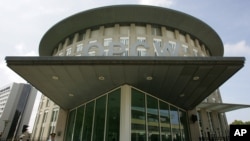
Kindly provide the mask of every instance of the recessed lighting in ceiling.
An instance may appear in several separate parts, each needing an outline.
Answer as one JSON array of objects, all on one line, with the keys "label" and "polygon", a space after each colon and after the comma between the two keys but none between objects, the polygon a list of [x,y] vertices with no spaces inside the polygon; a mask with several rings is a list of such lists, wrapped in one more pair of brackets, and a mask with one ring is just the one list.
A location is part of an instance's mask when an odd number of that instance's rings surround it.
[{"label": "recessed lighting in ceiling", "polygon": [[105,80],[105,77],[103,76],[99,76],[98,79],[101,80]]},{"label": "recessed lighting in ceiling", "polygon": [[154,78],[152,76],[148,76],[147,75],[146,80],[152,80]]},{"label": "recessed lighting in ceiling", "polygon": [[193,79],[195,81],[200,79],[200,77],[198,76],[194,76]]},{"label": "recessed lighting in ceiling", "polygon": [[179,97],[181,98],[185,96],[184,92],[183,94],[180,94]]},{"label": "recessed lighting in ceiling", "polygon": [[73,97],[75,95],[71,93],[67,94],[71,97]]},{"label": "recessed lighting in ceiling", "polygon": [[59,77],[57,76],[52,76],[52,79],[55,80],[59,80]]}]

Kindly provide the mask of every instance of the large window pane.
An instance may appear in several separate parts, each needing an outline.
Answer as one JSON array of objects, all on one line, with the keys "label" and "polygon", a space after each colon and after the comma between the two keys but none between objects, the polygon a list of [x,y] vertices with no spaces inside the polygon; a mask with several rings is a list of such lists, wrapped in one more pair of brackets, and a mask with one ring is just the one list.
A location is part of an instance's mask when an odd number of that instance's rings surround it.
[{"label": "large window pane", "polygon": [[171,124],[172,130],[172,132],[173,140],[176,141],[181,141],[180,126],[179,118],[178,109],[176,107],[170,106],[170,111],[171,109],[170,114],[171,119],[170,117]]},{"label": "large window pane", "polygon": [[91,141],[92,126],[93,120],[94,105],[94,101],[91,102],[87,104],[86,105],[85,113],[84,122],[82,136],[82,141]]},{"label": "large window pane", "polygon": [[95,115],[94,125],[93,136],[93,141],[103,141],[104,139],[104,135],[105,123],[105,119],[106,103],[106,96],[104,96],[96,100]]},{"label": "large window pane", "polygon": [[132,127],[131,136],[131,141],[146,141],[146,124],[145,107],[145,94],[142,93],[134,89],[132,89],[132,97],[131,110],[132,108],[131,115],[131,123],[132,121],[131,129]]},{"label": "large window pane", "polygon": [[179,110],[180,122],[180,129],[181,131],[182,141],[189,141],[188,125],[187,120],[187,116],[186,112]]},{"label": "large window pane", "polygon": [[74,129],[72,128],[74,128],[74,124],[75,118],[76,110],[72,110],[71,112],[70,110],[69,116],[67,129],[66,138],[67,141],[71,141]]},{"label": "large window pane", "polygon": [[161,130],[161,135],[162,141],[171,141],[172,139],[171,133],[170,118],[169,106],[168,104],[161,101],[160,102],[160,114]]},{"label": "large window pane", "polygon": [[147,96],[147,113],[148,129],[148,140],[151,141],[160,141],[159,132],[159,117],[158,112],[159,114],[158,109],[158,100],[150,96]]},{"label": "large window pane", "polygon": [[85,106],[84,105],[78,108],[77,109],[77,113],[76,117],[75,126],[74,132],[73,141],[80,141],[80,136],[83,122],[84,110]]},{"label": "large window pane", "polygon": [[108,97],[107,117],[106,130],[106,141],[119,141],[120,125],[120,89],[115,91],[114,91],[109,94]]}]

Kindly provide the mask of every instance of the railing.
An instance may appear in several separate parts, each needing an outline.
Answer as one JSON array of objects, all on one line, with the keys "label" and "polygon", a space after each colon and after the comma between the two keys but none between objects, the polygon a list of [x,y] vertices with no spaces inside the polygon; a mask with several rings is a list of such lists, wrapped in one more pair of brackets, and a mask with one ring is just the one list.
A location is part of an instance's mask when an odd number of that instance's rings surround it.
[{"label": "railing", "polygon": [[229,137],[227,136],[215,136],[211,137],[199,137],[199,141],[229,141]]}]

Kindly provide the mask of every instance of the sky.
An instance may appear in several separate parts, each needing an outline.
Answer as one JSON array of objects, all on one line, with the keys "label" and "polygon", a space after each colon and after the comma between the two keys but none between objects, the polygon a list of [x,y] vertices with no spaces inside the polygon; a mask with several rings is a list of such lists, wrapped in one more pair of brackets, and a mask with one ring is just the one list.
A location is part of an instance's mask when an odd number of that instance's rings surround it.
[{"label": "sky", "polygon": [[[250,15],[249,0],[243,0],[241,1],[233,0],[164,0],[83,0],[8,0],[0,0],[0,50],[0,88],[12,82],[23,83],[27,82],[7,67],[5,59],[6,56],[38,56],[38,47],[42,37],[48,29],[63,19],[79,12],[98,7],[112,5],[129,4],[152,5],[173,9],[193,16],[201,20],[213,28],[221,38],[224,45],[224,56],[237,56],[246,58],[245,66],[238,72],[220,87],[220,90],[222,97],[224,103],[246,104],[250,105],[250,96],[249,92],[250,80]],[[250,108],[243,109],[226,113],[229,124],[235,120],[250,121]]]}]

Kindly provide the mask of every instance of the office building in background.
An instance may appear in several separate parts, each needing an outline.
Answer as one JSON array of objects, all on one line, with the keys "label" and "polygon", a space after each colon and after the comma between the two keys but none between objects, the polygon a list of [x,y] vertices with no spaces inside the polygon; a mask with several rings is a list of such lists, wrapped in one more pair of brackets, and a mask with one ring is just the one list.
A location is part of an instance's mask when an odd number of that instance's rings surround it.
[{"label": "office building in background", "polygon": [[24,125],[29,125],[29,123],[33,108],[35,100],[37,94],[37,90],[32,86],[30,84],[16,83],[11,83],[11,84],[4,86],[0,88],[0,126],[1,140],[3,140],[10,139],[10,140],[18,138],[21,135]]},{"label": "office building in background", "polygon": [[47,97],[43,95],[42,95],[36,117],[33,129],[31,139],[35,141],[41,140],[39,141],[44,141],[48,140],[51,133],[56,133],[56,127],[58,115],[60,107],[57,105]]}]

